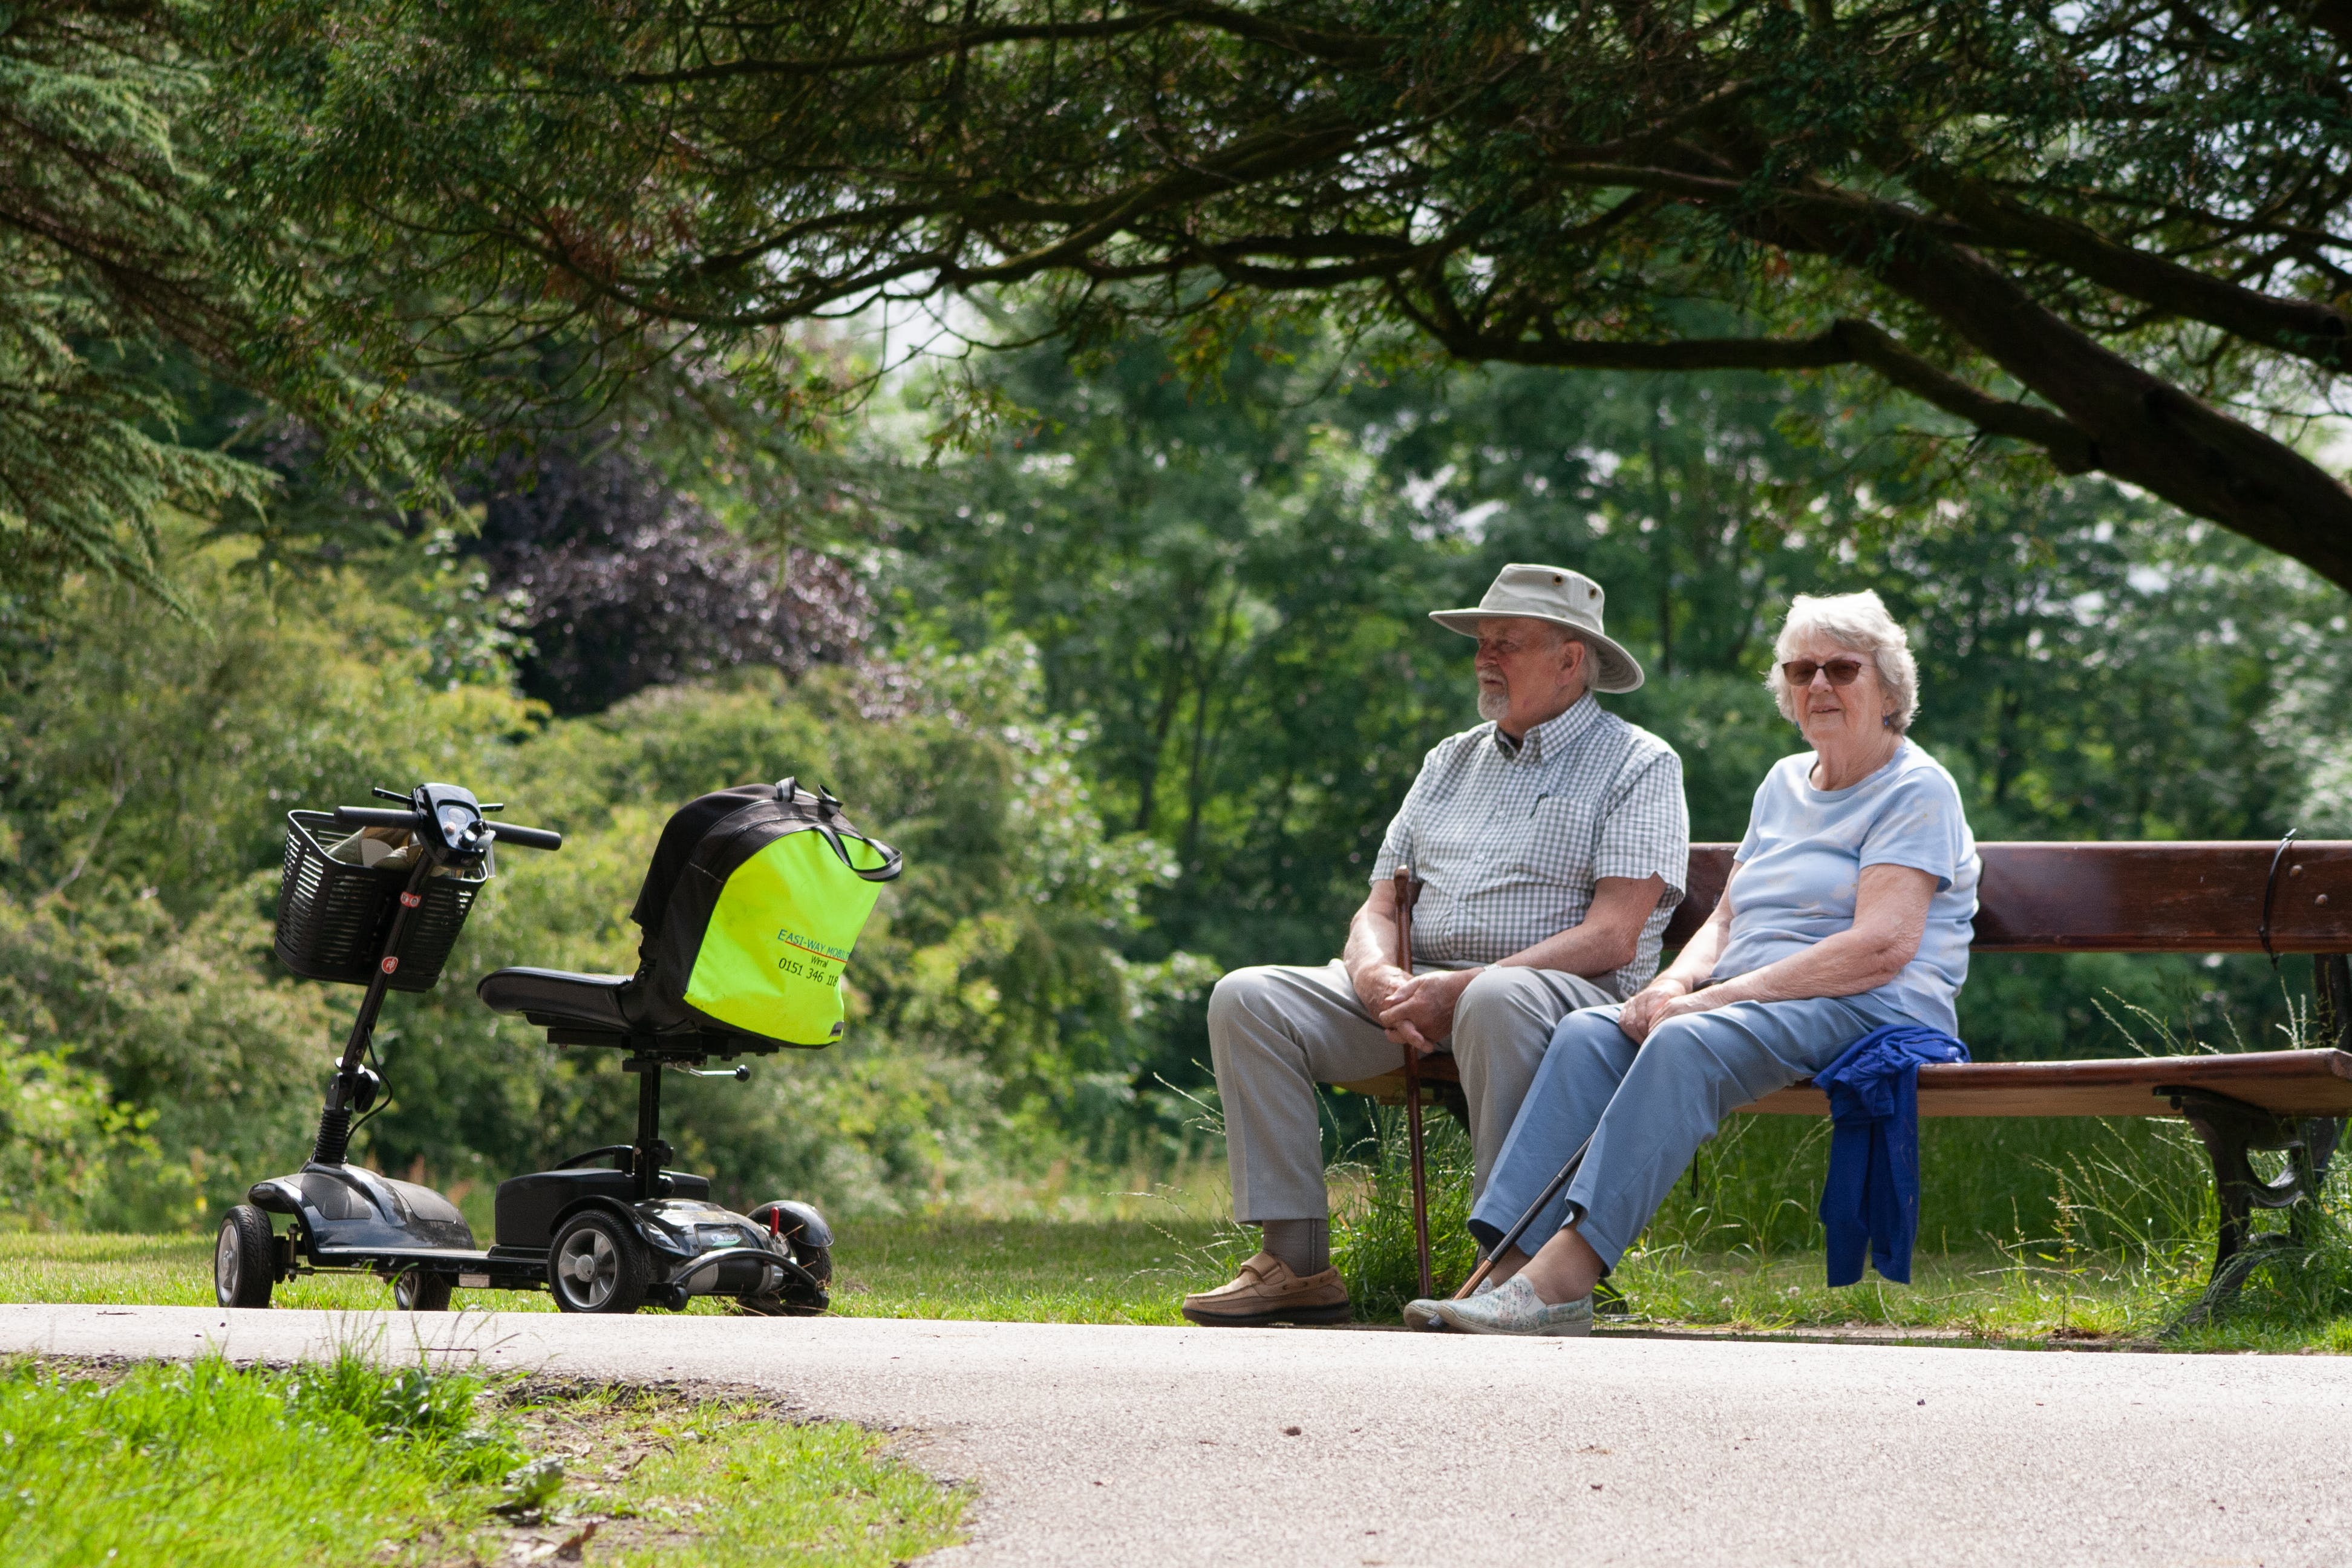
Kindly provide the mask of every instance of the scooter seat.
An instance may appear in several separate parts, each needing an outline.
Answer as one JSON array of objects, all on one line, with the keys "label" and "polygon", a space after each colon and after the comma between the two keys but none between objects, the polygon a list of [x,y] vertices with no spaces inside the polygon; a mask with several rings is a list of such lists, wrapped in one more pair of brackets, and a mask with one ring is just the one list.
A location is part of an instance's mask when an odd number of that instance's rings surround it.
[{"label": "scooter seat", "polygon": [[575,1038],[567,1043],[639,1047],[646,1045],[702,1056],[766,1055],[785,1048],[812,1048],[712,1024],[698,1024],[672,1005],[667,1008],[648,986],[638,985],[636,976],[585,973],[516,966],[491,973],[479,983],[477,995],[495,1012],[523,1015],[531,1024],[555,1030],[570,1029],[604,1037],[591,1040]]},{"label": "scooter seat", "polygon": [[514,967],[493,972],[479,983],[477,995],[493,1011],[508,1014],[520,1013],[533,1024],[552,1027],[567,1026],[624,1034],[643,1026],[625,1011],[623,994],[635,979],[631,975],[582,973],[531,967]]}]

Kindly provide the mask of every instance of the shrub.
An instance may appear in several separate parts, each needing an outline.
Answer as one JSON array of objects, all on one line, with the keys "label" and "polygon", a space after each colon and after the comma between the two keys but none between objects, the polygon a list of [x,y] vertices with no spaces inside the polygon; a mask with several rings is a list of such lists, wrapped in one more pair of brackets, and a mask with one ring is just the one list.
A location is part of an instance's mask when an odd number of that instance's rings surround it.
[{"label": "shrub", "polygon": [[[369,784],[453,779],[568,835],[559,855],[507,854],[434,994],[390,1001],[376,1037],[391,1095],[354,1145],[372,1164],[442,1184],[464,1201],[494,1180],[628,1135],[635,1097],[611,1053],[559,1051],[525,1022],[491,1016],[471,994],[483,973],[515,963],[614,973],[635,968],[637,932],[625,918],[667,813],[704,790],[790,774],[832,786],[860,823],[906,851],[908,871],[887,890],[851,970],[851,1030],[840,1047],[756,1064],[751,1084],[680,1084],[666,1134],[739,1203],[795,1192],[851,1213],[924,1209],[963,1187],[1090,1152],[1115,1159],[1169,1142],[1164,1109],[1142,1087],[1158,1006],[1199,993],[1214,973],[1189,954],[1131,965],[1118,949],[1139,921],[1139,889],[1170,874],[1162,850],[1106,831],[1075,766],[1075,737],[1039,717],[1035,659],[1017,642],[976,659],[914,654],[889,670],[744,668],[698,684],[651,687],[596,715],[552,720],[494,685],[467,685],[430,651],[436,631],[420,613],[352,573],[271,584],[215,545],[184,571],[208,624],[184,623],[107,590],[83,595],[46,663],[0,700],[0,822],[19,851],[0,879],[0,1019],[95,1110],[44,1136],[42,1169],[78,1171],[73,1222],[152,1227],[197,1222],[303,1157],[328,1058],[339,1049],[358,993],[290,979],[268,952],[285,809],[364,799]],[[131,1159],[105,1115],[148,1140]],[[12,1135],[7,1158],[33,1161],[35,1144]]]}]

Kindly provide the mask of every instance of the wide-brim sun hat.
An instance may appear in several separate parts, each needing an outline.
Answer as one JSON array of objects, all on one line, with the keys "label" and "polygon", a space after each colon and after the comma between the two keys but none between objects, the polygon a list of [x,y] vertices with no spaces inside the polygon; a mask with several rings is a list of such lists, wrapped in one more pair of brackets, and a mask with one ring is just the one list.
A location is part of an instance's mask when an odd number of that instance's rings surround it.
[{"label": "wide-brim sun hat", "polygon": [[1430,618],[1451,630],[1475,637],[1483,620],[1500,617],[1539,619],[1564,627],[1588,645],[1592,661],[1591,689],[1610,693],[1630,692],[1643,685],[1644,674],[1636,658],[1603,632],[1604,592],[1593,579],[1565,568],[1543,564],[1514,563],[1504,566],[1476,607],[1430,612]]}]

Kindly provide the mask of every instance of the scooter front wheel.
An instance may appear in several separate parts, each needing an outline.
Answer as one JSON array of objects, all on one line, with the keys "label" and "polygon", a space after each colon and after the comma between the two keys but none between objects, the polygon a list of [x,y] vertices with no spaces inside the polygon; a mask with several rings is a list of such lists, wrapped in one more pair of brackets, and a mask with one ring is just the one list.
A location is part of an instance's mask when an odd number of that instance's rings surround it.
[{"label": "scooter front wheel", "polygon": [[550,1289],[560,1311],[620,1314],[634,1313],[643,1302],[651,1282],[652,1267],[648,1251],[631,1226],[607,1212],[593,1209],[575,1215],[557,1233],[549,1255]]},{"label": "scooter front wheel", "polygon": [[395,1277],[393,1286],[394,1302],[397,1309],[409,1311],[445,1311],[450,1309],[453,1285],[448,1275],[413,1268],[402,1271]]},{"label": "scooter front wheel", "polygon": [[224,1216],[216,1242],[215,1263],[216,1300],[223,1308],[268,1308],[275,1279],[275,1240],[270,1222],[262,1212],[248,1204],[231,1207]]}]

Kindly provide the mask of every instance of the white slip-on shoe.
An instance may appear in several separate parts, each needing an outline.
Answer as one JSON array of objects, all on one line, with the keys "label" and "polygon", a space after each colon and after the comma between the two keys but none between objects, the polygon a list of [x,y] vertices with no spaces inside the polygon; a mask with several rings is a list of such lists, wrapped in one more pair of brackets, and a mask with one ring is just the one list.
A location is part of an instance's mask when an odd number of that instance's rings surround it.
[{"label": "white slip-on shoe", "polygon": [[[1438,1310],[1442,1303],[1434,1299],[1417,1299],[1407,1303],[1403,1310],[1403,1320],[1407,1327],[1418,1331],[1436,1331],[1447,1327]],[[1488,1295],[1497,1288],[1490,1277],[1481,1281],[1471,1293],[1472,1300]]]},{"label": "white slip-on shoe", "polygon": [[1479,1334],[1566,1337],[1579,1337],[1590,1334],[1593,1321],[1593,1303],[1591,1296],[1555,1305],[1543,1302],[1525,1276],[1517,1276],[1492,1292],[1462,1300],[1433,1303],[1438,1318],[1455,1331]]}]

